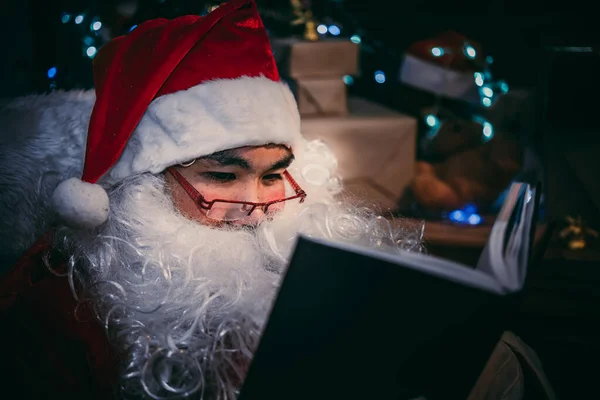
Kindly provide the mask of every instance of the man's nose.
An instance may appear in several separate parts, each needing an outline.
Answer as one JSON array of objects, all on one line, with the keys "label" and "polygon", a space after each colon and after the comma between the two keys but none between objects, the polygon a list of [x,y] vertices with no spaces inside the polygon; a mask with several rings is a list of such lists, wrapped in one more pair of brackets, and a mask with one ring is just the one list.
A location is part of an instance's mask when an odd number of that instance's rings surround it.
[{"label": "man's nose", "polygon": [[[260,185],[251,185],[247,190],[244,197],[246,202],[255,203],[261,203],[266,201],[265,198],[264,189],[261,188]],[[255,207],[247,218],[251,220],[258,220],[264,217],[265,213],[263,207]]]}]

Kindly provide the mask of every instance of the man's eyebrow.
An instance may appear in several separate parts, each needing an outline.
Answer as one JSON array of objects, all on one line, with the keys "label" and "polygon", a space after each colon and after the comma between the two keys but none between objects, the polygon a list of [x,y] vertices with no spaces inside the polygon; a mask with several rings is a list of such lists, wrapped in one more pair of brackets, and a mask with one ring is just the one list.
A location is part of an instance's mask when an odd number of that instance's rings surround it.
[{"label": "man's eyebrow", "polygon": [[236,166],[247,170],[251,170],[251,167],[247,160],[239,156],[235,150],[225,150],[200,158],[199,161],[206,161],[216,163],[222,166]]},{"label": "man's eyebrow", "polygon": [[295,158],[293,154],[293,153],[290,152],[287,154],[278,161],[273,164],[272,164],[270,168],[268,168],[269,171],[288,168],[292,162]]}]

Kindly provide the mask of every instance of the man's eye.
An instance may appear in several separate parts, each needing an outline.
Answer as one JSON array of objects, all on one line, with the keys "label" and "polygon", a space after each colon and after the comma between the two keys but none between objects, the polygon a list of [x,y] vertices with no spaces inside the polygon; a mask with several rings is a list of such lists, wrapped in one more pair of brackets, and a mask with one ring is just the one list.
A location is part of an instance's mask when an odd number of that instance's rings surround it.
[{"label": "man's eye", "polygon": [[223,183],[226,182],[234,181],[236,178],[235,174],[231,173],[221,172],[205,172],[203,175],[209,179],[219,182]]},{"label": "man's eye", "polygon": [[272,182],[283,179],[281,174],[269,174],[264,176],[263,175],[263,180],[268,182]]}]

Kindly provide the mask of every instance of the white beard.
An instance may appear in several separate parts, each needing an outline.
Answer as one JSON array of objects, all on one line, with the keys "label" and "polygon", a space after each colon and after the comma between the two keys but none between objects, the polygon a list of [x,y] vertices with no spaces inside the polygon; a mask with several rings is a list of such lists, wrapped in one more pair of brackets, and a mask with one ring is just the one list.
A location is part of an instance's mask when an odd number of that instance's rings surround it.
[{"label": "white beard", "polygon": [[365,208],[341,206],[332,199],[339,186],[328,173],[335,168],[335,161],[320,143],[310,143],[297,158],[305,162],[289,170],[308,194],[305,204],[289,204],[273,220],[262,223],[254,231],[210,228],[187,219],[177,212],[165,190],[162,176],[144,175],[133,178],[110,191],[111,214],[108,222],[95,233],[86,233],[63,230],[67,250],[77,262],[72,272],[83,288],[78,294],[80,302],[89,297],[94,303],[100,320],[126,361],[122,372],[121,391],[125,397],[180,398],[193,393],[192,398],[219,399],[234,399],[250,362],[298,233],[338,241],[352,242],[394,251],[399,249],[420,250],[419,230],[404,231],[392,229],[387,222]]}]

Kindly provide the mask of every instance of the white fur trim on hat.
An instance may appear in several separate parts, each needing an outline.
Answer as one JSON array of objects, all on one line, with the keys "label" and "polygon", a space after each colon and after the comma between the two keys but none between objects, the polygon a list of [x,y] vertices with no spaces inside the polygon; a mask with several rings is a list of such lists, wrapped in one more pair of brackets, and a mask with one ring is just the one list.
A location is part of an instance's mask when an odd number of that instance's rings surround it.
[{"label": "white fur trim on hat", "polygon": [[55,210],[61,218],[63,223],[68,226],[75,228],[86,229],[92,229],[102,224],[107,220],[109,213],[109,199],[107,193],[100,185],[84,182],[77,178],[71,178],[60,183],[53,192],[52,201]]},{"label": "white fur trim on hat", "polygon": [[113,185],[131,176],[146,172],[160,173],[170,166],[223,150],[246,146],[257,146],[273,143],[293,146],[301,139],[300,126],[300,118],[293,94],[285,83],[273,81],[264,77],[243,77],[235,79],[209,81],[188,89],[159,97],[152,102],[129,140],[119,160],[99,181],[104,185]]},{"label": "white fur trim on hat", "polygon": [[466,73],[452,70],[407,54],[404,58],[400,71],[399,78],[402,83],[424,90],[451,98],[463,99],[469,101],[479,101],[478,89],[475,83],[475,79],[473,73]]}]

